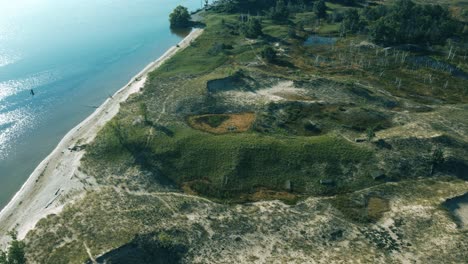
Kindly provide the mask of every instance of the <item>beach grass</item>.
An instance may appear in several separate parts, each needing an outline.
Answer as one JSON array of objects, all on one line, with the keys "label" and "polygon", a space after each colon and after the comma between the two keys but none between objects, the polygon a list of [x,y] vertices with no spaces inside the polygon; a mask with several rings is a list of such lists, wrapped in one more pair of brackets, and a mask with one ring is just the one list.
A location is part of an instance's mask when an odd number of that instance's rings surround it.
[{"label": "beach grass", "polygon": [[[263,188],[275,191],[291,191],[299,195],[304,194],[318,195],[322,194],[343,193],[374,184],[373,180],[365,173],[354,175],[350,172],[359,165],[367,166],[372,158],[372,151],[363,147],[358,147],[337,136],[302,137],[286,136],[267,136],[251,132],[236,134],[213,135],[188,128],[169,128],[174,133],[169,136],[159,132],[148,145],[148,127],[130,127],[122,128],[126,136],[124,144],[120,141],[113,125],[107,125],[87,154],[87,159],[104,163],[113,163],[130,158],[144,160],[141,164],[143,170],[148,169],[159,172],[156,176],[171,180],[181,187],[188,187],[196,193],[213,198],[240,200]],[[319,182],[324,179],[334,180],[334,186],[324,186]],[[284,187],[286,182],[290,182],[291,189]]]}]

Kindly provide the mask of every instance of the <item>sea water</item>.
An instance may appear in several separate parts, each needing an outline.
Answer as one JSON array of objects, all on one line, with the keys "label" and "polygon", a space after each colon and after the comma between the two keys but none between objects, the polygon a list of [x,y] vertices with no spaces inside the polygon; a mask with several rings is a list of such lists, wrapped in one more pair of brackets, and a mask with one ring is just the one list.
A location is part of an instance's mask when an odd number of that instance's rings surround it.
[{"label": "sea water", "polygon": [[123,86],[146,65],[160,56],[169,48],[179,42],[182,36],[172,33],[169,28],[168,15],[179,4],[195,10],[201,6],[200,0],[20,0],[0,0],[0,208],[2,208],[27,179],[37,165],[51,152],[66,133],[89,115],[111,95]]}]

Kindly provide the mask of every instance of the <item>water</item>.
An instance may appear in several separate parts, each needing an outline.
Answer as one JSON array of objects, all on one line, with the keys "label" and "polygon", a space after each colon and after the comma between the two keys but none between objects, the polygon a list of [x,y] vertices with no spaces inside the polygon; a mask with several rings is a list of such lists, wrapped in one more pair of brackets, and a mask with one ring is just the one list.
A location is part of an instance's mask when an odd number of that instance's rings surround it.
[{"label": "water", "polygon": [[308,37],[304,44],[306,46],[326,45],[331,45],[335,44],[338,39],[334,37],[328,37],[316,35],[311,35],[313,36]]},{"label": "water", "polygon": [[[146,65],[160,56],[171,46],[176,44],[182,38],[169,30],[168,16],[174,7],[180,4],[194,10],[200,7],[200,0],[57,0],[0,0],[0,208],[2,208],[26,180],[35,167],[51,152],[66,133],[89,115],[108,97],[124,85]],[[30,94],[31,88],[35,93],[35,97]]]}]

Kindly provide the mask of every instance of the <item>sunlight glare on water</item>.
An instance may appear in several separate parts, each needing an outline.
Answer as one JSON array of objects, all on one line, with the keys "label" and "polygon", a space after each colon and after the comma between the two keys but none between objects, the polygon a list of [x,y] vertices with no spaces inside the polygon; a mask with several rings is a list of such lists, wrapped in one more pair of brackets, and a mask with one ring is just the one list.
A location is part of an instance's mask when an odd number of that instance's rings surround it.
[{"label": "sunlight glare on water", "polygon": [[161,56],[170,46],[174,45],[180,40],[180,36],[174,34],[169,30],[168,14],[179,4],[194,10],[200,7],[201,2],[197,0],[65,0],[0,0],[0,209],[12,197],[40,161],[48,155],[68,131],[89,115],[108,97],[124,85],[147,64]]},{"label": "sunlight glare on water", "polygon": [[0,113],[0,159],[4,159],[11,149],[13,147],[7,142],[14,140],[19,137],[24,129],[28,127],[32,127],[33,117],[29,110],[30,109],[18,109],[8,112],[4,113]]}]

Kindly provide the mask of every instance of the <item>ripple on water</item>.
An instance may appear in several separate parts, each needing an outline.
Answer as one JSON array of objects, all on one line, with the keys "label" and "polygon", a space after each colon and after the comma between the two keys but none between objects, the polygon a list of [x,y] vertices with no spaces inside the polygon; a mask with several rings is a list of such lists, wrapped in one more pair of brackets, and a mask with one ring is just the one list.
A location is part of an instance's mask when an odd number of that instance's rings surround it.
[{"label": "ripple on water", "polygon": [[[19,138],[34,127],[37,119],[30,96],[14,96],[23,93],[29,93],[29,90],[49,83],[55,79],[53,74],[50,72],[43,72],[25,78],[0,82],[0,160],[5,160],[8,154],[12,151]],[[41,106],[34,105],[35,109],[36,108]]]},{"label": "ripple on water", "polygon": [[50,71],[38,73],[28,77],[21,79],[11,80],[0,82],[0,102],[7,99],[7,98],[17,94],[24,91],[27,91],[36,87],[41,86],[56,80],[55,74]]},{"label": "ripple on water", "polygon": [[0,67],[3,67],[8,65],[13,64],[22,58],[20,56],[16,54],[8,53],[4,51],[0,50]]},{"label": "ripple on water", "polygon": [[30,128],[34,123],[34,119],[31,111],[27,108],[22,108],[4,113],[0,113],[0,161],[6,158],[14,143],[26,129]]}]

